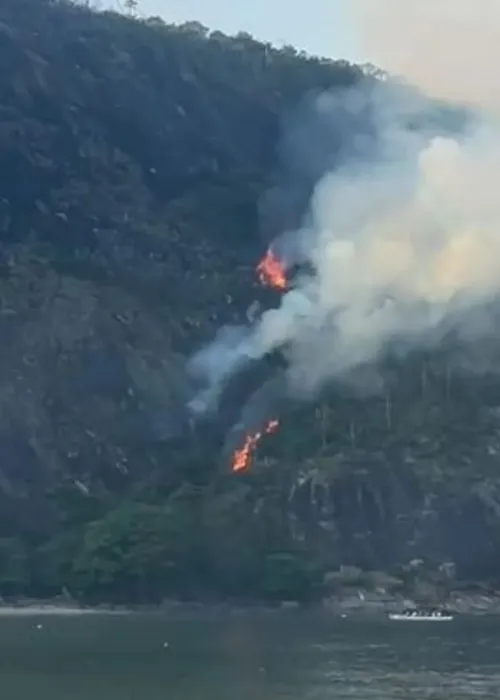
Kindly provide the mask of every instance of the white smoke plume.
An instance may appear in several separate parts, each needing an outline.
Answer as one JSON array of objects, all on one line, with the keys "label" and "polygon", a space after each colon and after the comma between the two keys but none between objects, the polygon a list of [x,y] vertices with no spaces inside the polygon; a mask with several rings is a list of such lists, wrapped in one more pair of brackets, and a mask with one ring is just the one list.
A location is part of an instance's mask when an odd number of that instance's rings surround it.
[{"label": "white smoke plume", "polygon": [[500,62],[500,0],[348,0],[347,10],[354,21],[361,49],[375,63],[390,73],[400,75],[431,96],[494,111],[498,114],[500,110],[500,95],[498,69]]},{"label": "white smoke plume", "polygon": [[[405,102],[400,89],[392,101],[390,88],[385,87],[377,108],[377,128],[380,145],[379,158],[364,165],[348,162],[318,181],[311,202],[307,229],[301,232],[301,259],[307,258],[312,271],[297,278],[277,309],[267,311],[230,347],[219,340],[195,359],[199,370],[202,366],[213,398],[232,371],[281,348],[289,362],[288,381],[295,396],[309,397],[331,379],[348,375],[353,369],[377,361],[395,341],[411,347],[437,342],[450,326],[471,336],[471,318],[500,292],[500,129],[491,117],[497,95],[493,95],[494,51],[500,52],[500,40],[489,46],[500,26],[495,20],[500,1],[436,0],[353,0],[369,42],[388,58],[387,68],[400,72],[435,96],[475,106],[474,120],[461,136],[429,138],[404,125],[404,114],[414,110],[415,93],[409,91]],[[336,98],[328,95],[321,97],[317,109],[329,111]],[[463,43],[462,20],[476,35]],[[350,94],[354,114],[362,88]],[[291,250],[297,251],[298,235],[291,234]],[[286,246],[286,237],[280,237],[280,247]],[[203,357],[209,357],[211,366],[204,365]],[[225,369],[214,370],[220,361]]]}]

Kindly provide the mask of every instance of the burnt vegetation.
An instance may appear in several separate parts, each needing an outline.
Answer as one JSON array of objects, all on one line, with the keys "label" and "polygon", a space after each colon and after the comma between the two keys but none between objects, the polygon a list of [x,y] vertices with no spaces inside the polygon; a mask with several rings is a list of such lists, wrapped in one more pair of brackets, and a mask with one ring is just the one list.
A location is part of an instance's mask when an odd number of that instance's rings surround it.
[{"label": "burnt vegetation", "polygon": [[[156,602],[169,597],[208,599],[221,597],[308,600],[352,585],[396,589],[420,585],[423,577],[437,587],[473,582],[486,586],[500,585],[500,392],[495,355],[475,361],[476,347],[458,360],[449,353],[415,354],[387,368],[383,391],[372,395],[340,387],[312,405],[299,406],[283,415],[279,431],[261,442],[249,472],[231,475],[225,449],[227,432],[254,378],[245,378],[228,387],[218,419],[196,427],[186,414],[185,358],[225,323],[244,322],[251,302],[274,303],[271,292],[261,289],[253,268],[272,237],[298,221],[318,172],[312,168],[277,176],[276,166],[287,147],[279,138],[284,119],[294,134],[294,116],[311,94],[378,78],[355,66],[303,56],[291,48],[277,50],[244,34],[231,38],[193,23],[175,28],[157,19],[135,19],[56,0],[3,0],[0,6],[0,591],[3,596],[55,596],[65,591],[85,601]],[[343,137],[328,132],[328,163],[352,155]],[[460,368],[480,367],[474,375]]]}]

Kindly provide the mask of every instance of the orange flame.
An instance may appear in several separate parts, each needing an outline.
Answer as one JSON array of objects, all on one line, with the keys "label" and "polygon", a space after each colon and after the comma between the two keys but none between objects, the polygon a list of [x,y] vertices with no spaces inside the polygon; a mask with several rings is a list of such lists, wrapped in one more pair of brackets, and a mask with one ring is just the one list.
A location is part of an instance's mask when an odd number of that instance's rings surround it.
[{"label": "orange flame", "polygon": [[263,259],[259,263],[257,267],[257,273],[261,283],[282,291],[286,289],[287,282],[285,270],[282,264],[270,249],[269,249]]},{"label": "orange flame", "polygon": [[263,430],[246,436],[242,447],[236,450],[233,455],[232,464],[232,471],[237,472],[247,469],[250,463],[251,453],[256,447],[263,436],[275,432],[279,425],[279,421],[275,419],[269,421]]}]

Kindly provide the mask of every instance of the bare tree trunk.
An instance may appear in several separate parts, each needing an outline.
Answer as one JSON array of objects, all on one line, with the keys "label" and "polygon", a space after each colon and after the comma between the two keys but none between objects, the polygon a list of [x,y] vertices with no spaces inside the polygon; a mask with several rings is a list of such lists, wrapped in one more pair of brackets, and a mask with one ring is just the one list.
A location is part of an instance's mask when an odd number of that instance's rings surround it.
[{"label": "bare tree trunk", "polygon": [[450,404],[451,398],[451,390],[452,376],[452,372],[451,368],[448,363],[445,370],[445,394],[446,402]]},{"label": "bare tree trunk", "polygon": [[321,411],[321,443],[323,450],[326,446],[327,442],[327,437],[328,416],[329,408],[326,404],[322,404],[320,411]]},{"label": "bare tree trunk", "polygon": [[350,439],[351,449],[354,450],[357,448],[357,443],[356,426],[354,420],[351,420],[349,424],[349,435]]},{"label": "bare tree trunk", "polygon": [[392,399],[389,391],[387,391],[385,395],[385,411],[386,423],[388,430],[392,430],[393,425],[392,416]]},{"label": "bare tree trunk", "polygon": [[421,383],[421,398],[424,400],[427,392],[428,382],[428,370],[426,361],[424,360],[421,365],[421,371],[420,375]]}]

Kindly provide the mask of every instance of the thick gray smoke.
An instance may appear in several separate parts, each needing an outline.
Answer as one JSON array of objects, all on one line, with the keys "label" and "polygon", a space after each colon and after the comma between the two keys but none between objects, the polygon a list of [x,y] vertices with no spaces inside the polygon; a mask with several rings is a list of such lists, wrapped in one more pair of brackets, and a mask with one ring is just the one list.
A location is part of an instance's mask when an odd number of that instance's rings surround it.
[{"label": "thick gray smoke", "polygon": [[[288,360],[287,380],[290,393],[307,399],[332,379],[346,377],[356,368],[376,362],[395,341],[410,349],[439,342],[444,332],[452,328],[470,339],[471,329],[488,327],[470,322],[500,292],[500,200],[497,190],[500,179],[500,128],[489,116],[493,101],[480,99],[481,90],[467,74],[461,84],[452,66],[454,89],[439,89],[435,83],[433,93],[444,98],[458,97],[475,107],[475,118],[460,136],[432,137],[407,126],[417,107],[416,91],[380,86],[380,96],[369,87],[378,147],[376,159],[347,161],[321,178],[314,189],[305,226],[301,231],[280,236],[280,249],[285,250],[287,263],[306,260],[308,272],[297,276],[277,309],[269,310],[236,335],[219,337],[193,360],[209,388],[197,403],[198,410],[210,408],[230,374],[280,348]],[[363,85],[350,93],[346,103],[355,115],[366,101]],[[337,96],[320,96],[316,109],[334,118]],[[398,0],[397,13],[394,2],[376,0],[379,6],[395,10],[394,20],[407,0]],[[391,32],[385,31],[381,45],[389,56],[390,50]],[[439,64],[439,82],[446,86],[445,66]],[[375,43],[382,21],[379,16],[372,39]],[[368,7],[371,0],[359,0],[356,8]],[[433,6],[448,7],[446,2],[432,1]],[[467,95],[467,84],[476,88]],[[414,17],[408,1],[408,15]],[[399,45],[400,34],[393,40]]]}]

